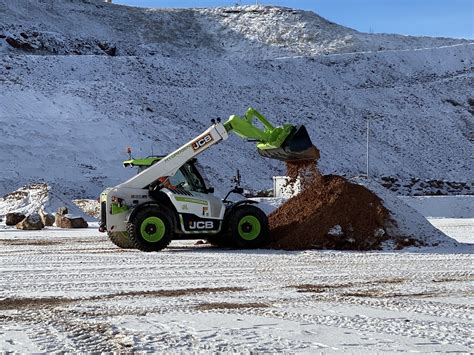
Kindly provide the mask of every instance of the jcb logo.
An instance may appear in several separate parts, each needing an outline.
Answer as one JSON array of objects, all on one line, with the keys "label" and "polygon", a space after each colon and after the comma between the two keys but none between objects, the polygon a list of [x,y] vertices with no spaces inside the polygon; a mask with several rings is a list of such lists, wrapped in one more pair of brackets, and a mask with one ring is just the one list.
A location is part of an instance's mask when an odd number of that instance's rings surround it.
[{"label": "jcb logo", "polygon": [[206,135],[201,137],[200,137],[192,143],[192,147],[194,151],[196,151],[208,144],[213,140],[212,136],[209,134]]},{"label": "jcb logo", "polygon": [[194,230],[202,230],[213,229],[214,227],[214,223],[211,221],[194,221],[189,223],[189,229]]}]

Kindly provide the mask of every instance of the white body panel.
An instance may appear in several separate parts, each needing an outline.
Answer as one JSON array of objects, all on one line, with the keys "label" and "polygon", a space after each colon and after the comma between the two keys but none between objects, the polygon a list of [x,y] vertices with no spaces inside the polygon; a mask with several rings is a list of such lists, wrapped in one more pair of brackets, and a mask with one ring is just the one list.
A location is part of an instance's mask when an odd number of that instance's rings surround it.
[{"label": "white body panel", "polygon": [[153,182],[159,177],[166,176],[173,176],[182,165],[208,148],[217,143],[228,138],[228,134],[222,123],[216,123],[204,132],[197,138],[192,141],[187,143],[144,171],[119,185],[115,188],[144,188]]},{"label": "white body panel", "polygon": [[[111,232],[121,232],[126,230],[127,217],[133,207],[153,200],[149,195],[148,186],[160,177],[169,176],[173,176],[185,163],[213,145],[228,138],[228,134],[224,126],[220,123],[216,123],[192,141],[187,143],[158,162],[125,182],[114,187],[107,193],[106,212],[107,230]],[[180,194],[164,188],[161,190],[166,193],[175,207],[178,213],[192,214],[201,218],[222,220],[225,212],[225,207],[220,199],[211,194],[195,192],[189,192]],[[111,213],[112,199],[117,198],[122,199],[124,205],[129,207],[129,210],[114,214]]]}]

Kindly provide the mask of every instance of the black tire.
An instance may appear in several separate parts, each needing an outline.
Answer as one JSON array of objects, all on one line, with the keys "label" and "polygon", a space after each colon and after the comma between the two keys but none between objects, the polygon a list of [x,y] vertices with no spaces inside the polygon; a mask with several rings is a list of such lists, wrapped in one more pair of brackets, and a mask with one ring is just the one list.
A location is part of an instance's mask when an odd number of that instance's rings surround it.
[{"label": "black tire", "polygon": [[108,236],[112,243],[121,248],[126,249],[135,249],[134,245],[130,240],[127,232],[107,232]]},{"label": "black tire", "polygon": [[127,227],[129,238],[135,248],[145,252],[159,251],[167,247],[173,238],[174,222],[173,212],[167,208],[162,206],[148,206],[137,212],[132,220]]},{"label": "black tire", "polygon": [[243,205],[236,208],[228,217],[226,225],[228,233],[232,242],[232,246],[239,248],[256,248],[264,246],[269,242],[269,230],[268,219],[265,213],[260,209],[251,205]]}]

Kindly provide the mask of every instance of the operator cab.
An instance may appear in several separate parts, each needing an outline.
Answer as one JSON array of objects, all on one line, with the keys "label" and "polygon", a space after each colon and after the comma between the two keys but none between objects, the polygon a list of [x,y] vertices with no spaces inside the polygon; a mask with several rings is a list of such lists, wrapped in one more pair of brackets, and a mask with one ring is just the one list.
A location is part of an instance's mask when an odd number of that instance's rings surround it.
[{"label": "operator cab", "polygon": [[[182,189],[190,192],[209,193],[213,193],[214,189],[210,186],[208,189],[209,183],[203,170],[195,157],[184,164],[174,175],[167,178],[167,187],[171,189]],[[131,159],[123,162],[123,167],[137,167],[137,175],[161,160],[165,156],[150,156],[143,159]],[[157,179],[161,178],[159,175]]]},{"label": "operator cab", "polygon": [[178,170],[174,176],[170,176],[168,180],[172,187],[179,189],[183,189],[187,191],[194,192],[204,193],[213,192],[213,188],[207,188],[205,179],[203,178],[203,174],[200,170],[196,159],[192,159],[186,163]]}]

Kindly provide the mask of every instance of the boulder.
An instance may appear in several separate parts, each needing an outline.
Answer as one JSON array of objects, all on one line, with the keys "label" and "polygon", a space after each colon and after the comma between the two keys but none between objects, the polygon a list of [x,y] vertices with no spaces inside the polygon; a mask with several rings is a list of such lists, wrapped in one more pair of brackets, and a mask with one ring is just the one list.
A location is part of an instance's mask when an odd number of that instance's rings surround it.
[{"label": "boulder", "polygon": [[108,55],[111,56],[116,56],[116,50],[117,50],[115,46],[112,46],[107,43],[103,42],[98,42],[98,47]]},{"label": "boulder", "polygon": [[88,228],[88,223],[81,217],[73,216],[68,214],[64,215],[62,215],[56,214],[55,221],[57,227],[62,228],[68,229],[75,228]]},{"label": "boulder", "polygon": [[29,50],[30,50],[34,49],[31,44],[27,42],[23,39],[16,39],[11,37],[7,37],[6,40],[7,43],[11,46],[18,49]]},{"label": "boulder", "polygon": [[68,210],[68,208],[66,207],[59,207],[56,213],[57,214],[61,215],[65,215],[69,213]]},{"label": "boulder", "polygon": [[55,218],[55,225],[59,227],[61,223],[61,217],[67,214],[68,214],[68,209],[65,207],[59,207],[56,213]]},{"label": "boulder", "polygon": [[28,230],[40,230],[44,228],[44,225],[39,214],[35,213],[35,214],[30,215],[17,224],[16,227],[17,229]]},{"label": "boulder", "polygon": [[10,213],[7,213],[5,219],[6,217],[6,221],[5,222],[7,226],[12,226],[16,225],[27,217],[24,214],[15,212],[14,212]]},{"label": "boulder", "polygon": [[39,214],[44,225],[47,226],[53,226],[53,225],[55,222],[55,217],[51,214],[49,214],[42,209],[40,209]]}]

